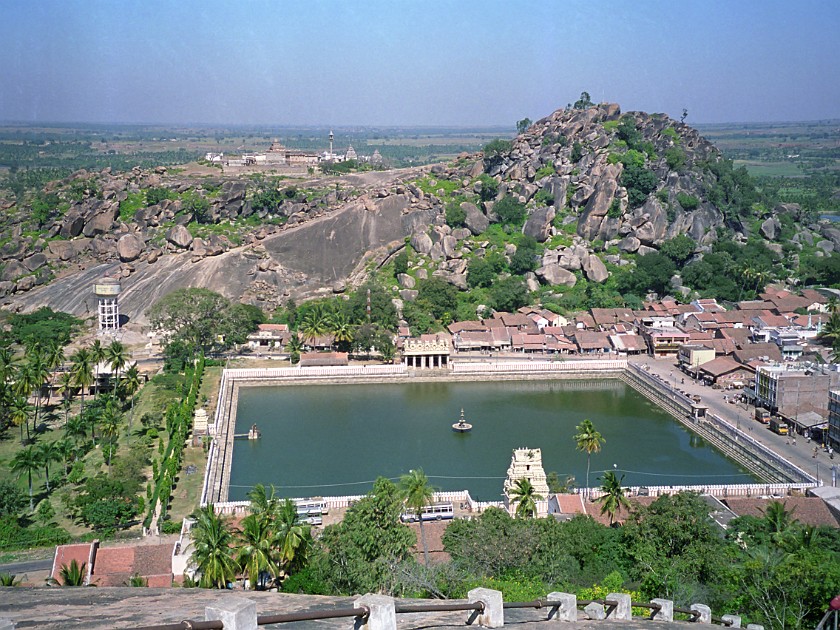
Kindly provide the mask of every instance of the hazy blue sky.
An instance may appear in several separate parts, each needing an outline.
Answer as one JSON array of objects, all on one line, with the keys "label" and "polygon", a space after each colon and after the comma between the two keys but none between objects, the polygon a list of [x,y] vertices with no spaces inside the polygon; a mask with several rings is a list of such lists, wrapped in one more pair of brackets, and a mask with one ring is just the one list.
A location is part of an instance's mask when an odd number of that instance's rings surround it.
[{"label": "hazy blue sky", "polygon": [[511,125],[521,117],[539,118],[577,99],[582,89],[590,92],[593,100],[619,102],[623,109],[667,113],[677,118],[686,106],[690,122],[809,120],[840,117],[840,1],[778,0],[558,1],[410,1],[106,0],[0,0],[0,121],[219,123],[314,125]]}]

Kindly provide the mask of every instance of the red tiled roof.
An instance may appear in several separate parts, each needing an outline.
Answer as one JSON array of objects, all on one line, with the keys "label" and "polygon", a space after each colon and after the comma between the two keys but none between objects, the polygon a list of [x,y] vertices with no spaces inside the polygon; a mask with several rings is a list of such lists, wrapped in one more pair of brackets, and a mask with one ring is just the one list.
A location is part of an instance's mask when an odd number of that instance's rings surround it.
[{"label": "red tiled roof", "polygon": [[804,525],[819,526],[840,527],[840,523],[836,520],[822,499],[818,497],[785,497],[778,499],[746,498],[727,498],[722,501],[734,512],[740,516],[752,516],[761,518],[771,501],[778,501],[782,503],[787,511],[792,512],[792,517]]},{"label": "red tiled roof", "polygon": [[289,329],[287,324],[258,324],[258,330],[263,331],[287,332]]},{"label": "red tiled roof", "polygon": [[89,570],[88,564],[90,557],[93,543],[88,543],[84,544],[79,544],[63,545],[56,547],[52,573],[51,577],[61,584],[60,572],[63,565],[69,566],[72,560],[76,560],[79,566],[85,565],[85,573]]},{"label": "red tiled roof", "polygon": [[98,548],[91,582],[99,586],[124,586],[135,573],[148,580],[150,586],[171,586],[172,577],[171,560],[174,544],[107,547]]}]

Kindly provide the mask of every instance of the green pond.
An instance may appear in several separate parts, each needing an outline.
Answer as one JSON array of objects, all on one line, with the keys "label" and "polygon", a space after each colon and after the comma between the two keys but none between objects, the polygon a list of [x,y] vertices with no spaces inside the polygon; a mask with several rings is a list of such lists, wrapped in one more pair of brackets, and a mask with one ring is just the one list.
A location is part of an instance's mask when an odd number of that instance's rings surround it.
[{"label": "green pond", "polygon": [[[590,485],[596,486],[605,469],[625,474],[624,485],[698,485],[752,482],[752,476],[619,380],[586,381],[433,382],[347,385],[312,385],[241,388],[235,432],[244,433],[255,422],[263,434],[259,441],[235,440],[229,500],[241,500],[255,483],[273,484],[282,496],[354,495],[366,493],[377,476],[396,478],[414,468],[422,468],[438,490],[468,490],[475,500],[499,500],[513,448],[541,448],[545,472],[556,471],[562,479],[572,474],[581,486],[586,484],[587,457],[574,447],[575,426],[588,417],[606,439],[601,452],[591,456]],[[450,426],[459,420],[461,408],[474,428],[469,434],[455,433]]]}]

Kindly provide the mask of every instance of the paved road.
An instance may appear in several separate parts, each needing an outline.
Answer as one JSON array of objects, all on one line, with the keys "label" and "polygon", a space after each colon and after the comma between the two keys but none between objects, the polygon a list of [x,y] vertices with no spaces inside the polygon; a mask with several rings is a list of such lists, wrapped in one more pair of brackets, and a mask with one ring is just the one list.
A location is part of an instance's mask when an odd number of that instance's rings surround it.
[{"label": "paved road", "polygon": [[649,356],[630,359],[635,363],[647,364],[652,372],[691,395],[699,395],[710,411],[763,444],[828,485],[832,484],[831,467],[836,465],[838,477],[840,477],[840,460],[836,455],[834,460],[829,459],[829,455],[820,449],[816,458],[812,457],[815,443],[809,442],[802,436],[796,436],[796,444],[791,443],[794,436],[781,436],[774,433],[754,419],[754,407],[744,404],[734,404],[724,401],[724,396],[730,399],[734,392],[710,388],[699,381],[694,381],[680,371],[676,366],[674,359],[655,359]]},{"label": "paved road", "polygon": [[53,558],[48,559],[26,561],[4,564],[0,564],[0,573],[8,573],[16,576],[17,579],[27,583],[32,583],[43,584],[42,578],[45,579],[49,574],[52,568]]}]

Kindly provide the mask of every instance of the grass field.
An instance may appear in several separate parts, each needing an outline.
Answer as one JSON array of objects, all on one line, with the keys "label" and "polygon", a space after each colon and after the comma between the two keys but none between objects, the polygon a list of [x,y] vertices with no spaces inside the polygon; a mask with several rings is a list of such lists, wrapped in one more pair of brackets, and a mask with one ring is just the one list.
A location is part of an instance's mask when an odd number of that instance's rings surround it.
[{"label": "grass field", "polygon": [[790,162],[782,162],[751,160],[734,160],[735,166],[745,166],[748,172],[754,176],[790,177],[805,176],[798,164]]}]

